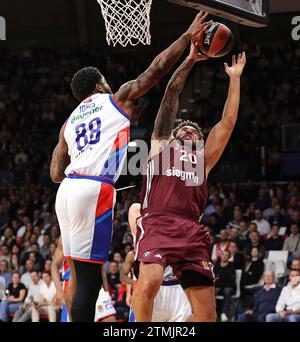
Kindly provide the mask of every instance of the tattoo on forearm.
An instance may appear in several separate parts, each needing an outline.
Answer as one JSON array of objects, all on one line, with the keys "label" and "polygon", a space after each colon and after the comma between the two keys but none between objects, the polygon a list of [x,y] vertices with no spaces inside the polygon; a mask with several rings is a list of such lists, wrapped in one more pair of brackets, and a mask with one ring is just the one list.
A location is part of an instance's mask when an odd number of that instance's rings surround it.
[{"label": "tattoo on forearm", "polygon": [[154,135],[158,137],[170,137],[178,110],[179,96],[185,84],[187,78],[194,64],[193,60],[185,60],[181,66],[177,69],[172,77],[169,82],[156,119],[154,129]]},{"label": "tattoo on forearm", "polygon": [[58,178],[58,177],[63,179],[65,170],[69,163],[69,158],[66,158],[66,157],[59,154],[58,152],[58,148],[56,147],[53,153],[50,169],[51,176],[54,178]]}]

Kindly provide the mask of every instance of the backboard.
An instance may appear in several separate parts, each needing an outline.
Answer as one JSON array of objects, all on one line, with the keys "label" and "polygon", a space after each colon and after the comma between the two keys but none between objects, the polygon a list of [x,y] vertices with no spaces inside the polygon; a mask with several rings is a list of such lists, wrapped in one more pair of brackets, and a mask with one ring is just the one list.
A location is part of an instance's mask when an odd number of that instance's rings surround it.
[{"label": "backboard", "polygon": [[247,26],[260,27],[268,25],[269,21],[269,7],[268,0],[167,0],[176,4],[194,8],[198,10],[204,10],[213,15],[242,24]]}]

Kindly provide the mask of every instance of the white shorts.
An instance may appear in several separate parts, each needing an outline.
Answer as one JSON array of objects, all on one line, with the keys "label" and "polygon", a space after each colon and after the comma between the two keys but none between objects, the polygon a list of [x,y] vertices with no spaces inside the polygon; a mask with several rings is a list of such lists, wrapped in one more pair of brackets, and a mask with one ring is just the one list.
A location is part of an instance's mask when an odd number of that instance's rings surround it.
[{"label": "white shorts", "polygon": [[96,304],[95,315],[95,322],[98,322],[108,317],[116,315],[116,311],[112,303],[111,298],[108,292],[107,292],[103,290],[105,289],[101,288]]},{"label": "white shorts", "polygon": [[59,188],[57,193],[55,206],[56,212],[60,227],[62,239],[63,251],[66,258],[71,258],[75,260],[86,261],[98,263],[104,263],[107,259],[111,243],[112,233],[112,225],[115,190],[111,183],[106,181],[101,177],[72,175],[64,179]]},{"label": "white shorts", "polygon": [[[158,293],[155,299],[152,318],[151,322],[185,322],[188,317],[192,314],[191,306],[185,293],[180,284],[170,285],[171,281],[169,285],[161,285]],[[132,307],[129,314],[129,322],[136,322],[135,316]]]},{"label": "white shorts", "polygon": [[180,284],[175,285],[162,285],[155,299],[153,311],[152,322],[185,322],[188,317],[192,314],[191,306],[185,293]]}]

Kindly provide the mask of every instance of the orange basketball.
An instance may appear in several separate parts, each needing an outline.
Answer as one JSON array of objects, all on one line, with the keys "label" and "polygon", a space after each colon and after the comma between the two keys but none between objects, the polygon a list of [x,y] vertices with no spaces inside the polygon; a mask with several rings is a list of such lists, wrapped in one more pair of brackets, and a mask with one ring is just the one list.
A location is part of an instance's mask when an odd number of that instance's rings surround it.
[{"label": "orange basketball", "polygon": [[207,25],[203,27],[199,34],[196,38],[196,44],[198,48],[201,53],[210,57],[215,57],[213,58],[221,57],[227,54],[231,49],[233,45],[233,35],[230,29],[225,25],[221,23],[215,22],[211,22],[213,23]]}]

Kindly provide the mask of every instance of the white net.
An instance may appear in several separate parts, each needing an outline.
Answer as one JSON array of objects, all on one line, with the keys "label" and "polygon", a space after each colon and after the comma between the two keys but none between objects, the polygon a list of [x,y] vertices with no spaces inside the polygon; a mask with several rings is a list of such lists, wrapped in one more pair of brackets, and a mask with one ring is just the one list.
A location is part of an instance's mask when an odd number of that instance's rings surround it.
[{"label": "white net", "polygon": [[102,14],[105,20],[106,34],[106,39],[109,46],[112,43],[115,47],[118,43],[124,47],[129,44],[135,46],[140,43],[147,45],[151,44],[150,23],[150,13],[152,2],[152,0],[97,0],[101,7]]}]

